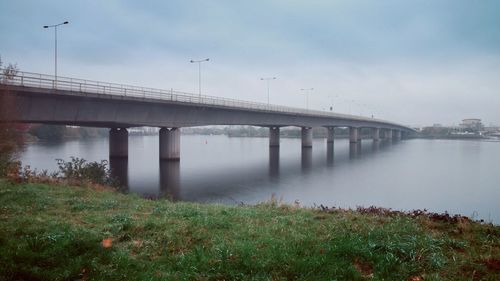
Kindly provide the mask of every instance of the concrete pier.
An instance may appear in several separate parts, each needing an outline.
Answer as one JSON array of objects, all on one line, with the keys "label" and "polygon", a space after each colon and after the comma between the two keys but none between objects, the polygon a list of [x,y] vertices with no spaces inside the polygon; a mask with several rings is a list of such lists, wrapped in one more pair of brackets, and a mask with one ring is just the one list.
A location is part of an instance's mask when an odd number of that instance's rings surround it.
[{"label": "concrete pier", "polygon": [[128,132],[126,128],[112,128],[109,132],[109,156],[110,158],[117,157],[121,157],[125,158],[128,157]]},{"label": "concrete pier", "polygon": [[359,136],[359,129],[355,127],[349,127],[350,143],[356,143],[360,141]]},{"label": "concrete pier", "polygon": [[280,143],[280,128],[278,127],[270,127],[269,130],[269,146],[272,147],[279,147]]},{"label": "concrete pier", "polygon": [[334,141],[334,127],[327,127],[327,143],[332,143],[333,145]]},{"label": "concrete pier", "polygon": [[389,129],[385,131],[385,139],[390,140],[392,140],[393,136],[393,131],[390,129]]},{"label": "concrete pier", "polygon": [[380,137],[380,129],[378,128],[373,128],[373,141],[379,141]]},{"label": "concrete pier", "polygon": [[402,139],[402,134],[400,130],[396,130],[394,131],[395,139],[399,141],[400,140]]},{"label": "concrete pier", "polygon": [[305,147],[312,148],[312,128],[310,127],[302,127],[302,147]]},{"label": "concrete pier", "polygon": [[165,128],[161,128],[159,134],[159,144],[160,160],[172,160],[176,161],[180,160],[180,128],[170,128],[172,129]]}]

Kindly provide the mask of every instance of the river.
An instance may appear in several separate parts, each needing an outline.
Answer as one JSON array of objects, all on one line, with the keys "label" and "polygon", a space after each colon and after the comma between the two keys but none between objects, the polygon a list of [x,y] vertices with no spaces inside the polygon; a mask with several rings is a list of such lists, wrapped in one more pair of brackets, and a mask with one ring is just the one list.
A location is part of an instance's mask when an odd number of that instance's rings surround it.
[{"label": "river", "polygon": [[[273,197],[282,202],[291,203],[297,202],[303,206],[326,205],[346,208],[372,205],[401,210],[426,209],[430,211],[464,215],[500,224],[500,142],[477,141],[413,139],[392,143],[363,140],[361,145],[350,145],[346,139],[335,140],[334,147],[328,147],[324,139],[314,139],[313,149],[301,149],[301,139],[281,139],[280,149],[268,148],[268,138],[241,138],[222,136],[183,135],[181,139],[181,162],[159,162],[158,157],[158,136],[129,136],[129,160],[113,160],[111,164],[115,173],[127,187],[127,191],[153,198],[167,196],[174,200],[229,204],[252,204],[269,200]],[[56,158],[68,160],[71,155],[93,161],[108,159],[108,138],[66,141],[58,143],[44,143],[40,142],[28,144],[21,158],[23,164],[38,169],[57,170]]]}]

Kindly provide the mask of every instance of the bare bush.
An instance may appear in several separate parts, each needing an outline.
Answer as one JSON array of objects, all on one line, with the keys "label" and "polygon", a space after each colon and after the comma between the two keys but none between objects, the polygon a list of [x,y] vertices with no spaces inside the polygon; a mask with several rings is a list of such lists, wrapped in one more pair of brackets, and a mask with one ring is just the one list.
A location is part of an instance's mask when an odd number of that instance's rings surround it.
[{"label": "bare bush", "polygon": [[109,185],[113,185],[114,182],[110,174],[110,170],[108,167],[108,163],[106,160],[102,160],[99,162],[88,162],[84,159],[76,157],[71,157],[71,161],[65,161],[61,159],[56,159],[57,163],[59,167],[59,172],[57,176],[64,179],[80,181],[81,182],[90,182],[96,184]]},{"label": "bare bush", "polygon": [[9,83],[17,74],[18,70],[16,65],[9,64],[6,68],[2,68],[2,62],[0,58],[0,67],[1,71],[0,80],[0,176],[5,176],[16,158],[17,154],[23,147],[23,135],[14,121],[18,114],[16,104],[16,98],[15,94],[11,92]]}]

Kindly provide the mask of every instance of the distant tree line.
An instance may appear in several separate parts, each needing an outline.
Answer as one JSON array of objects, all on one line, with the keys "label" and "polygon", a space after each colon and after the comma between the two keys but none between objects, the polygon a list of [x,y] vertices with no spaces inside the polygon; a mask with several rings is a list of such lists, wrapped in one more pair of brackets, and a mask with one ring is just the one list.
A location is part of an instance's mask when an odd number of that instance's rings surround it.
[{"label": "distant tree line", "polygon": [[[267,137],[269,134],[269,129],[265,127],[245,126],[229,126],[224,128],[212,127],[204,127],[182,128],[182,132],[185,134],[212,135],[226,135],[232,137]],[[285,127],[280,129],[280,136],[285,137],[297,138],[301,137],[301,128]],[[327,137],[327,129],[323,127],[315,127],[313,130],[313,137]],[[335,137],[345,137],[349,136],[349,128],[335,128]],[[372,130],[368,128],[363,128],[360,133],[364,136],[369,136],[372,134]]]},{"label": "distant tree line", "polygon": [[37,139],[45,141],[60,141],[66,139],[82,138],[103,137],[108,135],[108,129],[102,128],[78,127],[73,127],[61,125],[45,125],[33,124],[28,131],[29,134]]},{"label": "distant tree line", "polygon": [[484,136],[480,134],[475,130],[471,129],[461,129],[454,127],[449,127],[433,126],[431,127],[425,127],[421,129],[419,136],[423,138],[447,139],[460,139],[483,138]]}]

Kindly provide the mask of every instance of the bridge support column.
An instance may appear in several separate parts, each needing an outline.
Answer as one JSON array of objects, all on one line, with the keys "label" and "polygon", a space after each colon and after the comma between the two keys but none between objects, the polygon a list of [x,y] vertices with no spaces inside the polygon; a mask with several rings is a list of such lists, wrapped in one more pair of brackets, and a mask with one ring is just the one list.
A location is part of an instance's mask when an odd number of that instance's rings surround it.
[{"label": "bridge support column", "polygon": [[393,136],[393,134],[392,129],[389,129],[385,131],[385,139],[390,140],[392,140]]},{"label": "bridge support column", "polygon": [[279,147],[280,143],[280,128],[278,127],[270,127],[269,130],[269,146],[272,147]]},{"label": "bridge support column", "polygon": [[334,142],[334,127],[327,127],[327,143],[329,144],[333,144]]},{"label": "bridge support column", "polygon": [[408,132],[406,131],[401,131],[401,139],[407,139],[408,137]]},{"label": "bridge support column", "polygon": [[170,128],[172,129],[165,128],[161,128],[159,132],[159,144],[160,160],[172,160],[176,161],[180,160],[180,128]]},{"label": "bridge support column", "polygon": [[311,148],[312,146],[312,128],[310,127],[302,127],[302,147],[306,147]]},{"label": "bridge support column", "polygon": [[350,143],[356,143],[360,141],[359,136],[359,129],[355,127],[349,127]]},{"label": "bridge support column", "polygon": [[109,132],[109,158],[120,157],[124,158],[128,157],[128,132],[126,128],[112,128]]},{"label": "bridge support column", "polygon": [[380,137],[380,129],[378,128],[373,128],[373,141],[379,141]]},{"label": "bridge support column", "polygon": [[401,140],[402,136],[402,134],[400,130],[395,130],[395,139],[399,141]]}]

